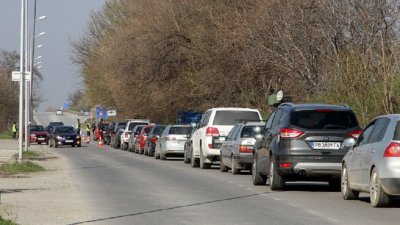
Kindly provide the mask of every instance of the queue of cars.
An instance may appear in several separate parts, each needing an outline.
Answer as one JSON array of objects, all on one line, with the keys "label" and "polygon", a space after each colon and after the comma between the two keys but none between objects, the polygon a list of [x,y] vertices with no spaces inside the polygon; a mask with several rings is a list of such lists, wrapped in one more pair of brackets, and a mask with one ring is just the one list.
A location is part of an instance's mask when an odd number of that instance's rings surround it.
[{"label": "queue of cars", "polygon": [[[387,115],[378,117],[372,121],[362,130],[354,113],[347,105],[303,104],[283,103],[278,106],[267,119],[263,121],[259,110],[244,108],[213,108],[204,112],[199,123],[187,125],[166,125],[152,124],[147,120],[130,120],[110,123],[104,133],[105,144],[109,144],[113,147],[164,160],[172,156],[183,156],[183,162],[193,167],[207,169],[218,164],[222,173],[230,170],[232,174],[239,174],[243,170],[250,171],[253,185],[269,185],[272,190],[284,190],[287,182],[300,181],[325,181],[334,189],[340,190],[344,200],[357,199],[361,192],[369,193],[372,207],[384,207],[390,205],[390,200],[400,195],[400,115]],[[55,147],[61,144],[69,144],[73,146],[80,146],[78,135],[62,136],[58,130],[63,126],[56,126],[48,137],[49,145]]]}]

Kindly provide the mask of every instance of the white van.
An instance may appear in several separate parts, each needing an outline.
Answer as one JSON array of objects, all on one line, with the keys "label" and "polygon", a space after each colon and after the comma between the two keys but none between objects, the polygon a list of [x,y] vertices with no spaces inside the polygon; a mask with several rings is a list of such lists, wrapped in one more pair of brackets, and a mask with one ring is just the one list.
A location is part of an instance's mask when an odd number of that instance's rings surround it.
[{"label": "white van", "polygon": [[213,108],[208,110],[203,114],[197,129],[192,136],[192,142],[191,163],[193,168],[199,166],[203,169],[209,168],[213,162],[219,160],[220,152],[220,148],[225,139],[228,134],[235,124],[241,121],[258,121],[262,120],[261,114],[257,109],[243,108]]}]

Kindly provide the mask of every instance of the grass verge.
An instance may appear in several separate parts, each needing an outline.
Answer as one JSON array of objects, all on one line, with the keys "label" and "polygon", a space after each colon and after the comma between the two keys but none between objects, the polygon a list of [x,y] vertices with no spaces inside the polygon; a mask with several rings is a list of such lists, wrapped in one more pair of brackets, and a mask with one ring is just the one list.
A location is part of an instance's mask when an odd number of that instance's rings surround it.
[{"label": "grass verge", "polygon": [[18,225],[9,220],[4,220],[4,219],[0,217],[0,225]]},{"label": "grass verge", "polygon": [[41,166],[36,164],[29,161],[25,161],[27,162],[17,163],[7,163],[0,166],[0,174],[9,175],[23,173],[35,172],[44,171],[45,169]]},{"label": "grass verge", "polygon": [[42,157],[43,156],[39,153],[34,151],[23,151],[23,159],[33,159]]},{"label": "grass verge", "polygon": [[11,139],[12,137],[12,133],[8,131],[6,131],[1,133],[0,134],[0,139]]}]

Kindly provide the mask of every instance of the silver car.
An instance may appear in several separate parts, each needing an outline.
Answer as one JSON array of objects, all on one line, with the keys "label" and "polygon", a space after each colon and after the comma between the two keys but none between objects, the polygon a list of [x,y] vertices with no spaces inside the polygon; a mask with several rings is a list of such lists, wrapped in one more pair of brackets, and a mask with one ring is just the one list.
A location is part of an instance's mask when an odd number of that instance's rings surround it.
[{"label": "silver car", "polygon": [[187,125],[168,125],[164,130],[160,136],[156,143],[155,152],[155,157],[156,159],[160,158],[162,160],[166,160],[167,156],[176,155],[184,155],[184,146],[187,139],[187,133],[189,129],[192,129]]},{"label": "silver car", "polygon": [[353,139],[346,139],[344,142],[344,148],[350,148],[343,160],[342,166],[341,183],[341,189],[342,195],[345,200],[357,199],[360,192],[369,192],[371,205],[374,207],[384,207],[389,205],[393,196],[400,196],[400,113],[393,115],[386,115],[378,117],[368,124],[356,141]]},{"label": "silver car", "polygon": [[220,172],[227,172],[230,167],[232,174],[238,174],[243,169],[247,170],[251,170],[253,161],[253,147],[256,141],[255,136],[260,133],[265,124],[261,122],[247,122],[243,123],[239,123],[232,128],[221,147],[220,152]]}]

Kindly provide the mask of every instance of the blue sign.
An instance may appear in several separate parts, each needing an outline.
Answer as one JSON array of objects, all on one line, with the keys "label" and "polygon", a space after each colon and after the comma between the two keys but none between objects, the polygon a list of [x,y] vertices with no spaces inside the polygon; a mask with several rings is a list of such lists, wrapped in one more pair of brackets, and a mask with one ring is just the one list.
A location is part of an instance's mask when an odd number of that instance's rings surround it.
[{"label": "blue sign", "polygon": [[201,112],[185,111],[178,111],[177,114],[177,124],[189,124],[193,122],[197,123],[200,121],[202,114]]},{"label": "blue sign", "polygon": [[108,118],[107,109],[103,107],[96,107],[96,118],[100,119],[103,118],[101,119],[106,119]]},{"label": "blue sign", "polygon": [[65,109],[69,109],[70,108],[70,104],[68,103],[64,103],[63,109],[64,108]]}]

